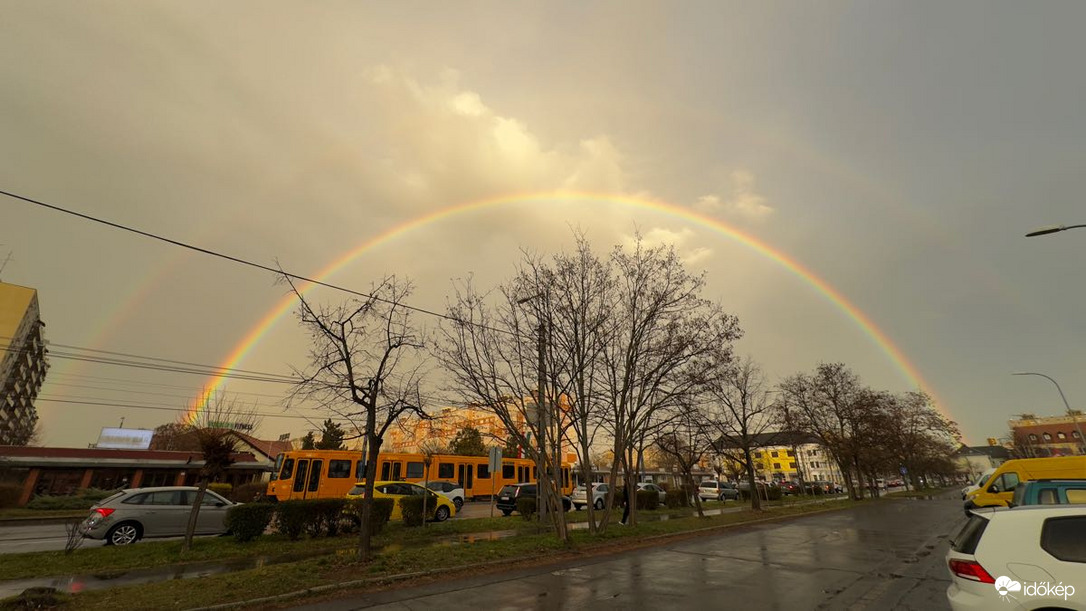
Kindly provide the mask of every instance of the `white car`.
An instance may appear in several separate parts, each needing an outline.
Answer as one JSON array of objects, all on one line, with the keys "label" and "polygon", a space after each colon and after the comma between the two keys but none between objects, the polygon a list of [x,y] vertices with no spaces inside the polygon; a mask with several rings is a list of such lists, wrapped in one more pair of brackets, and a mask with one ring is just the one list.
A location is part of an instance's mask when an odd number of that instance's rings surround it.
[{"label": "white car", "polygon": [[459,514],[465,502],[465,491],[459,484],[450,482],[440,481],[431,481],[426,485],[430,490],[443,496],[454,504],[457,514]]},{"label": "white car", "polygon": [[[595,509],[599,510],[604,508],[606,496],[610,489],[608,484],[604,483],[594,483],[592,486],[592,503]],[[587,490],[585,485],[580,485],[572,493],[571,498],[574,508],[578,510],[582,509],[589,503],[588,498]]]},{"label": "white car", "polygon": [[1070,611],[1086,611],[1086,507],[1073,505],[1035,505],[1016,508],[987,508],[974,510],[966,524],[952,540],[947,560],[952,582],[946,593],[954,611],[1004,609],[1013,610],[1059,609]]},{"label": "white car", "polygon": [[650,490],[658,493],[659,498],[659,502],[662,506],[666,501],[666,491],[654,483],[648,482],[642,482],[637,484],[638,491],[646,490]]},{"label": "white car", "polygon": [[982,473],[972,484],[963,488],[961,492],[963,502],[968,497],[969,493],[979,489],[990,477],[995,472],[996,468],[989,468]]}]

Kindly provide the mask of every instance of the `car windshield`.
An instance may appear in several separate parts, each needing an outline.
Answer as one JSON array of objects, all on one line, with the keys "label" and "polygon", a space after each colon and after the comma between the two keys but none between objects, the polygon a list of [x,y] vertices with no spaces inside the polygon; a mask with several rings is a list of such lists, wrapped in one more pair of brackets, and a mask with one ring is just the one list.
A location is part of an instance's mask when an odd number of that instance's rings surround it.
[{"label": "car windshield", "polygon": [[515,486],[511,485],[506,485],[501,489],[500,494],[503,495],[508,495],[510,496],[515,495],[516,490]]}]

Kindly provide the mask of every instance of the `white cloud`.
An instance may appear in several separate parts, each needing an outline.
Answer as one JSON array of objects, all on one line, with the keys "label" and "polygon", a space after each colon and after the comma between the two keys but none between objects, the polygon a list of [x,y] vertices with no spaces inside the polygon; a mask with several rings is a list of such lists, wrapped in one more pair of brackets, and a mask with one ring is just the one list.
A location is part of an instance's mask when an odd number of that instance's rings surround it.
[{"label": "white cloud", "polygon": [[627,184],[622,155],[607,136],[598,135],[573,143],[549,143],[522,119],[504,115],[487,105],[480,94],[462,86],[459,73],[447,69],[434,83],[423,83],[393,68],[383,66],[365,71],[377,105],[374,118],[382,127],[375,144],[382,148],[380,166],[368,166],[367,185],[381,191],[386,200],[426,206],[445,205],[508,193],[569,189],[623,193]]},{"label": "white cloud", "polygon": [[[696,234],[691,228],[683,228],[677,231],[661,227],[654,227],[641,234],[641,242],[644,247],[653,248],[661,246],[673,246],[681,259],[687,265],[693,265],[709,258],[713,253],[712,249],[701,246],[686,245]],[[621,242],[624,249],[631,250],[637,245],[637,235],[633,234],[622,235]]]},{"label": "white cloud", "polygon": [[763,220],[773,213],[774,209],[766,203],[766,198],[754,190],[754,175],[744,170],[737,170],[731,173],[728,188],[728,194],[724,196],[713,194],[704,195],[698,198],[693,205],[694,210],[713,216],[736,218],[749,221],[759,221]]}]

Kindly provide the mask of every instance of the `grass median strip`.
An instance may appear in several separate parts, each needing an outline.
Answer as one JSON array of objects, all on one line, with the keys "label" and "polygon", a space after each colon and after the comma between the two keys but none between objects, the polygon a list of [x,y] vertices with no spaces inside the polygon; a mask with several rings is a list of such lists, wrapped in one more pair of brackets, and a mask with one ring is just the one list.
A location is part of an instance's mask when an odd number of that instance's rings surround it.
[{"label": "grass median strip", "polygon": [[171,581],[112,589],[75,595],[69,605],[73,608],[98,609],[129,608],[184,609],[290,593],[330,584],[445,569],[451,574],[470,566],[495,561],[536,561],[565,554],[587,552],[604,547],[627,543],[634,545],[644,537],[663,536],[760,520],[848,507],[854,504],[845,500],[817,504],[776,507],[760,512],[745,511],[701,518],[691,517],[645,522],[636,527],[613,526],[601,535],[592,535],[584,531],[573,531],[570,544],[561,543],[551,534],[528,533],[500,540],[477,542],[471,545],[443,544],[413,546],[406,544],[406,537],[401,543],[388,543],[372,562],[364,565],[357,563],[349,550],[293,562],[193,580]]}]

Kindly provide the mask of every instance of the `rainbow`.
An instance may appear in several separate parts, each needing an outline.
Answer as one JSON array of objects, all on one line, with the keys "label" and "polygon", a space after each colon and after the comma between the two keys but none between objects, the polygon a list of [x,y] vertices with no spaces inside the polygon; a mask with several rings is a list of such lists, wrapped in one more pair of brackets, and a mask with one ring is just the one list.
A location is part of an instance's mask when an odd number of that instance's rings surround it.
[{"label": "rainbow", "polygon": [[[453,205],[418,217],[393,227],[367,240],[330,262],[313,277],[316,281],[324,281],[367,251],[421,227],[461,214],[512,204],[529,203],[552,203],[559,200],[592,203],[609,203],[658,212],[706,227],[743,245],[787,269],[813,288],[832,304],[846,313],[892,361],[912,384],[929,394],[939,410],[949,418],[934,390],[905,355],[869,317],[843,295],[805,266],[770,245],[723,222],[683,207],[655,200],[622,195],[576,191],[551,191],[507,195]],[[221,368],[236,368],[280,318],[289,313],[295,304],[293,293],[286,295],[259,320],[233,348],[221,364]],[[207,399],[221,387],[226,378],[214,376],[205,384],[205,390],[187,413],[194,420]],[[299,289],[304,294],[314,287],[307,283]]]}]

